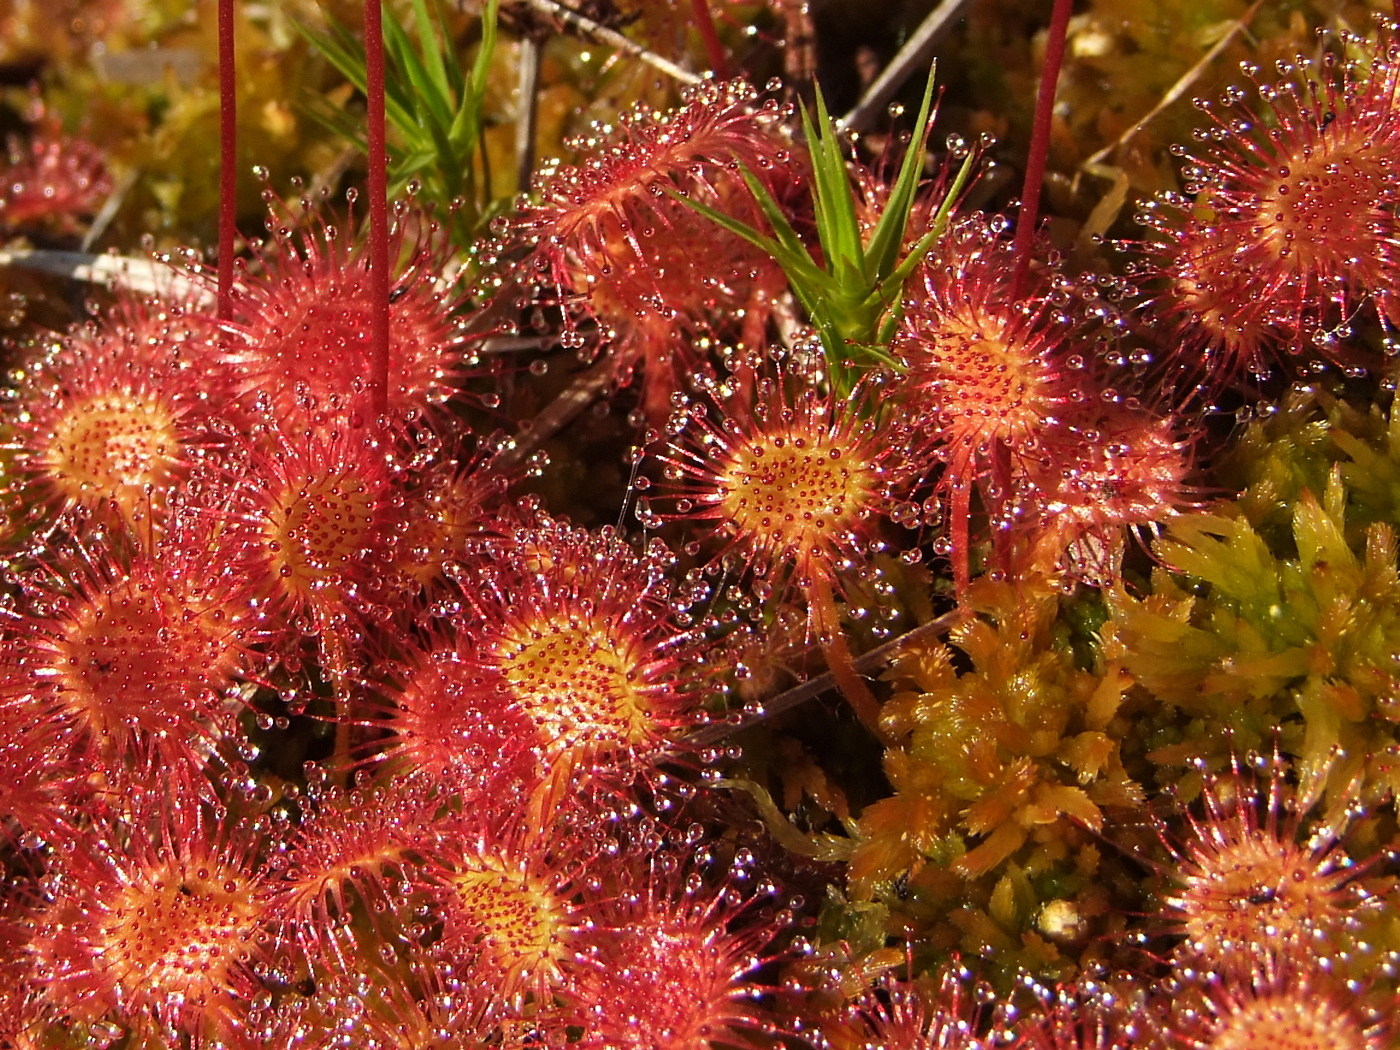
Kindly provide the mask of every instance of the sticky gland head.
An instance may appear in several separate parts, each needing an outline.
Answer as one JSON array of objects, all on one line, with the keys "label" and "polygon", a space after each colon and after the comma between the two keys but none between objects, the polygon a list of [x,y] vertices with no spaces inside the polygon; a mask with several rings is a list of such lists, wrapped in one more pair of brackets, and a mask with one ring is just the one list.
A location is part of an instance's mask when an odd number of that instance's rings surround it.
[{"label": "sticky gland head", "polygon": [[1273,769],[1264,788],[1238,773],[1208,782],[1204,795],[1204,815],[1187,814],[1191,832],[1188,842],[1169,846],[1176,860],[1177,890],[1165,900],[1174,924],[1185,937],[1188,949],[1221,968],[1249,966],[1260,951],[1280,947],[1325,954],[1330,947],[1340,950],[1338,935],[1354,920],[1356,909],[1368,900],[1355,881],[1364,869],[1351,863],[1331,830],[1322,829],[1300,844],[1299,817],[1285,793],[1281,772]]},{"label": "sticky gland head", "polygon": [[239,648],[231,643],[221,610],[191,610],[185,603],[188,596],[164,586],[154,571],[120,580],[70,605],[53,646],[52,670],[62,703],[101,741],[107,744],[123,741],[136,732],[160,735],[187,725],[193,713],[213,707],[210,699],[228,686],[238,662]]},{"label": "sticky gland head", "polygon": [[554,756],[643,744],[653,732],[653,721],[645,688],[635,671],[648,658],[645,649],[627,631],[579,612],[561,610],[551,615],[535,615],[509,627],[494,644],[495,660],[512,696],[529,711],[540,729],[547,753]]},{"label": "sticky gland head", "polygon": [[254,882],[245,872],[210,859],[196,864],[170,857],[155,867],[138,869],[133,880],[117,886],[103,904],[92,937],[92,950],[124,1001],[141,1012],[193,1014],[221,1005],[228,997],[231,968],[239,965],[254,947],[260,913]]},{"label": "sticky gland head", "polygon": [[113,392],[73,401],[53,420],[46,444],[34,457],[34,465],[65,505],[90,507],[105,498],[113,501],[127,521],[135,521],[143,505],[173,482],[183,451],[173,406],[159,395]]},{"label": "sticky gland head", "polygon": [[556,986],[561,978],[561,967],[570,953],[569,942],[573,929],[566,902],[559,897],[550,879],[527,860],[514,860],[484,852],[470,852],[457,859],[449,879],[454,898],[446,914],[444,936],[448,943],[460,938],[471,940],[501,997],[509,1001],[526,992]]}]

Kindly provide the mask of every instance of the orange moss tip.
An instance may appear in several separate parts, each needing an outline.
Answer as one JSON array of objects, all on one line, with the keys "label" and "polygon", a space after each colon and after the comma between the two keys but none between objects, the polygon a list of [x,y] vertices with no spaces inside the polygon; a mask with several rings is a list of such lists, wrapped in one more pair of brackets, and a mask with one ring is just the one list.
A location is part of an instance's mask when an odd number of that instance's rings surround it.
[{"label": "orange moss tip", "polygon": [[886,549],[880,525],[895,513],[898,490],[915,476],[907,451],[910,437],[901,425],[878,415],[875,388],[864,388],[847,400],[783,369],[775,377],[758,379],[749,395],[757,408],[715,412],[704,401],[692,404],[680,436],[659,456],[665,485],[661,497],[672,505],[662,512],[643,500],[639,512],[645,525],[680,520],[711,524],[717,538],[710,565],[742,563],[761,601],[793,586],[811,601],[809,626],[819,634],[835,629],[834,618],[813,596],[842,592],[841,573],[871,575],[872,556]]},{"label": "orange moss tip", "polygon": [[1272,370],[1290,354],[1308,353],[1300,362],[1305,370],[1332,364],[1350,372],[1376,364],[1349,339],[1356,316],[1367,309],[1388,329],[1400,319],[1393,292],[1400,272],[1400,227],[1395,218],[1400,186],[1388,159],[1400,141],[1400,110],[1394,102],[1400,51],[1393,26],[1384,26],[1373,41],[1343,32],[1318,63],[1301,57],[1278,64],[1285,80],[1271,85],[1259,81],[1257,67],[1242,67],[1261,103],[1251,109],[1243,89],[1229,91],[1219,107],[1197,101],[1213,125],[1197,135],[1202,145],[1191,154],[1184,173],[1190,199],[1165,195],[1140,218],[1161,233],[1138,276],[1165,285],[1148,309],[1171,329],[1172,361],[1185,377],[1211,394]]},{"label": "orange moss tip", "polygon": [[231,821],[227,814],[170,783],[162,789],[147,783],[135,788],[122,812],[74,832],[57,853],[56,863],[64,894],[48,902],[33,917],[29,953],[36,987],[51,1011],[79,1023],[102,1020],[138,1037],[196,1044],[240,1038],[250,1001],[261,987],[254,969],[266,948],[263,932],[268,878],[254,859],[261,848],[252,825]]},{"label": "orange moss tip", "polygon": [[[373,425],[368,376],[372,354],[367,248],[348,229],[335,228],[312,208],[298,219],[282,218],[275,207],[267,225],[273,239],[256,250],[257,273],[243,267],[234,289],[233,316],[222,348],[224,365],[233,375],[234,394],[245,407],[261,397],[288,427],[310,426],[321,432]],[[446,252],[435,221],[401,201],[395,206],[389,249],[394,272],[390,288],[388,422],[398,425],[431,413],[460,391],[462,382],[478,365],[468,346],[462,298],[446,278]]]},{"label": "orange moss tip", "polygon": [[1360,881],[1368,865],[1353,863],[1340,844],[1342,830],[1322,824],[1304,837],[1300,809],[1277,759],[1265,770],[1261,759],[1254,773],[1245,774],[1237,766],[1227,775],[1207,779],[1201,802],[1202,813],[1186,812],[1188,834],[1177,843],[1162,826],[1158,831],[1173,856],[1175,888],[1163,899],[1168,927],[1184,937],[1184,952],[1223,972],[1247,972],[1264,954],[1276,951],[1317,959],[1338,959],[1350,949],[1362,910],[1379,906]]}]

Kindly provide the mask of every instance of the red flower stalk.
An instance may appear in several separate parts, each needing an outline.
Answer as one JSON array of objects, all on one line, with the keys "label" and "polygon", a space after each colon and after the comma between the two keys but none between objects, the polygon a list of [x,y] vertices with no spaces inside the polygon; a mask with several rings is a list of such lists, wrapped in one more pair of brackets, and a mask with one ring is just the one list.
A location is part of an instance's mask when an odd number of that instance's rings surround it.
[{"label": "red flower stalk", "polygon": [[[579,144],[587,151],[580,166],[548,169],[535,182],[539,204],[527,207],[517,221],[514,234],[533,246],[532,265],[542,280],[581,300],[585,310],[621,335],[616,369],[621,378],[641,360],[654,407],[662,410],[671,377],[688,377],[702,362],[694,347],[715,314],[749,314],[747,334],[759,338],[766,295],[777,295],[783,280],[773,261],[668,195],[677,193],[727,211],[741,210],[744,221],[762,225],[751,195],[736,173],[742,166],[770,184],[790,168],[789,144],[779,131],[783,110],[774,102],[758,104],[758,93],[745,83],[706,83],[688,90],[679,108],[661,113],[643,108],[624,115],[620,128]],[[565,343],[581,347],[584,338],[571,327]]]},{"label": "red flower stalk", "polygon": [[1357,931],[1364,910],[1380,904],[1359,882],[1367,866],[1354,864],[1341,847],[1339,829],[1321,825],[1302,841],[1302,814],[1284,782],[1284,771],[1274,766],[1262,786],[1235,767],[1228,776],[1208,780],[1202,798],[1203,814],[1185,813],[1189,834],[1178,844],[1161,828],[1160,833],[1175,862],[1167,871],[1178,884],[1164,900],[1169,927],[1183,935],[1190,956],[1221,972],[1245,973],[1267,954],[1282,952],[1302,958],[1333,958],[1346,949],[1347,931]]},{"label": "red flower stalk", "polygon": [[988,515],[997,527],[1010,526],[1005,513],[1014,508],[1013,488],[1027,458],[1048,457],[1050,472],[1064,465],[1055,446],[1055,429],[1063,413],[1087,396],[1080,368],[1072,367],[1074,329],[1052,303],[1051,290],[1042,285],[1018,300],[1010,295],[1017,260],[1013,251],[994,224],[979,216],[952,226],[913,278],[914,292],[907,296],[905,315],[892,347],[904,366],[896,394],[925,432],[929,449],[943,466],[935,490],[950,505],[949,540],[957,593],[965,594],[970,578],[970,523],[974,488],[979,490]]},{"label": "red flower stalk", "polygon": [[[264,396],[277,419],[289,430],[310,426],[324,433],[374,422],[378,418],[367,363],[373,356],[375,302],[371,286],[372,271],[365,247],[313,214],[300,220],[300,231],[271,219],[272,243],[255,251],[256,275],[244,272],[234,290],[232,330],[226,344],[227,363],[235,375],[235,394],[245,406]],[[460,299],[441,282],[446,260],[441,246],[434,243],[435,225],[402,205],[396,211],[389,244],[390,258],[400,262],[387,295],[390,318],[385,404],[390,422],[396,425],[431,412],[452,396],[474,363],[464,349],[463,321],[455,314]]]},{"label": "red flower stalk", "polygon": [[232,317],[233,261],[237,204],[237,108],[234,0],[218,0],[217,35],[219,87],[219,124],[220,158],[217,275],[217,320],[225,325]]},{"label": "red flower stalk", "polygon": [[1051,18],[1047,33],[1046,47],[1040,75],[1031,140],[1029,147],[1014,245],[1015,267],[1012,279],[1013,297],[1020,299],[1029,271],[1039,215],[1039,202],[1050,149],[1056,91],[1065,53],[1068,27],[1073,7],[1072,0],[1053,0]]},{"label": "red flower stalk", "polygon": [[25,599],[7,621],[15,663],[0,685],[0,705],[59,729],[77,767],[120,767],[129,756],[149,748],[163,765],[201,768],[212,750],[236,732],[238,685],[255,673],[252,647],[263,635],[258,611],[249,603],[250,592],[237,570],[237,555],[218,547],[205,521],[188,509],[180,510],[153,551],[126,551],[95,544],[79,547],[19,580]]},{"label": "red flower stalk", "polygon": [[1163,237],[1142,273],[1168,282],[1151,308],[1172,330],[1165,340],[1181,372],[1213,392],[1235,384],[1245,372],[1266,373],[1278,350],[1319,352],[1323,360],[1351,370],[1367,361],[1346,343],[1354,317],[1369,304],[1385,325],[1400,324],[1400,306],[1394,291],[1400,278],[1400,182],[1389,159],[1400,144],[1400,115],[1395,102],[1400,76],[1400,43],[1388,27],[1374,44],[1348,35],[1339,42],[1358,54],[1344,61],[1327,54],[1318,68],[1302,57],[1286,70],[1295,77],[1270,87],[1260,83],[1252,66],[1244,69],[1262,100],[1262,113],[1246,105],[1243,90],[1230,93],[1221,108],[1201,104],[1214,126],[1199,137],[1204,142],[1185,170],[1190,201],[1166,196],[1146,219]]},{"label": "red flower stalk", "polygon": [[211,439],[209,401],[222,391],[218,375],[208,372],[215,329],[201,307],[190,301],[126,298],[99,321],[73,329],[47,356],[26,372],[12,419],[16,472],[28,481],[27,497],[35,499],[49,518],[66,518],[74,512],[108,511],[142,537],[154,535],[169,499]]},{"label": "red flower stalk", "polygon": [[369,217],[368,271],[369,287],[370,354],[368,361],[370,380],[370,403],[375,419],[387,418],[391,407],[391,314],[390,239],[388,209],[384,50],[381,0],[363,0],[366,95],[366,127],[368,172],[367,185]]},{"label": "red flower stalk", "polygon": [[234,821],[220,806],[203,801],[178,775],[158,788],[154,777],[133,789],[123,810],[73,833],[60,852],[52,883],[62,889],[33,919],[33,935],[28,948],[40,993],[54,1011],[80,1022],[102,1018],[130,1031],[134,1039],[193,1046],[242,1044],[248,1005],[261,986],[253,970],[264,953],[263,926],[267,895],[266,878],[256,859],[260,844],[254,827]]}]

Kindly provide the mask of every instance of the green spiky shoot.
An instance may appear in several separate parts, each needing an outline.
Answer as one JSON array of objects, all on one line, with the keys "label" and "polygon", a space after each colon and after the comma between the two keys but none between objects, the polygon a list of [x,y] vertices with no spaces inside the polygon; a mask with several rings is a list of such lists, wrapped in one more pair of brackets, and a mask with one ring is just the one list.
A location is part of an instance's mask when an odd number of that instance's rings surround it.
[{"label": "green spiky shoot", "polygon": [[897,326],[904,283],[946,229],[950,213],[971,175],[975,154],[969,153],[921,236],[904,252],[917,202],[921,170],[933,115],[934,79],[931,71],[916,121],[914,135],[878,220],[867,233],[862,227],[856,190],[849,172],[840,127],[832,120],[820,90],[816,95],[816,121],[803,106],[802,119],[812,167],[812,195],[820,254],[815,257],[787,218],[786,212],[751,171],[741,173],[773,232],[766,234],[703,203],[675,196],[719,225],[767,253],[782,267],[794,292],[820,335],[833,387],[848,395],[861,375],[875,365],[897,366],[886,350]]},{"label": "green spiky shoot", "polygon": [[[397,197],[416,179],[425,198],[451,211],[451,231],[456,244],[468,246],[508,201],[495,196],[485,150],[483,114],[496,42],[499,0],[486,0],[482,9],[480,44],[472,61],[463,64],[445,27],[448,14],[443,0],[412,0],[413,33],[393,19],[383,20],[386,61],[386,117],[398,141],[390,146],[390,194]],[[367,85],[365,53],[357,34],[333,20],[324,34],[298,26],[307,39],[362,93]],[[321,123],[366,150],[366,134],[355,116],[323,102],[312,113]]]}]

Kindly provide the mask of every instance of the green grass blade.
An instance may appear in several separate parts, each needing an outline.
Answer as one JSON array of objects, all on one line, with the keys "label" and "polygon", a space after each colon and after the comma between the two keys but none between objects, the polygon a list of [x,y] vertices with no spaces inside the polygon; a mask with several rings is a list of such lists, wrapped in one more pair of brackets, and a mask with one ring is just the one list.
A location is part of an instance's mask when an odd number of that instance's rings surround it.
[{"label": "green grass blade", "polygon": [[440,4],[436,5],[438,9],[436,22],[430,15],[425,0],[413,0],[412,9],[419,48],[424,58],[424,68],[440,99],[451,99],[455,97],[448,73],[448,67],[443,55],[444,46],[442,28],[444,22]]},{"label": "green grass blade", "polygon": [[392,78],[390,107],[395,113],[387,115],[405,137],[419,138],[424,130],[438,129],[444,136],[452,120],[451,100],[443,97],[408,33],[392,19],[385,19],[384,43],[387,59],[386,79]]},{"label": "green grass blade", "polygon": [[931,123],[934,92],[934,71],[931,69],[916,121],[914,137],[905,156],[888,201],[873,232],[866,250],[874,273],[882,278],[892,272],[915,205]]},{"label": "green grass blade", "polygon": [[818,123],[814,123],[806,108],[802,108],[802,119],[813,170],[812,194],[818,235],[830,268],[844,279],[863,276],[863,256],[859,227],[849,175],[839,141],[833,131],[823,97],[818,90],[816,99]]}]

